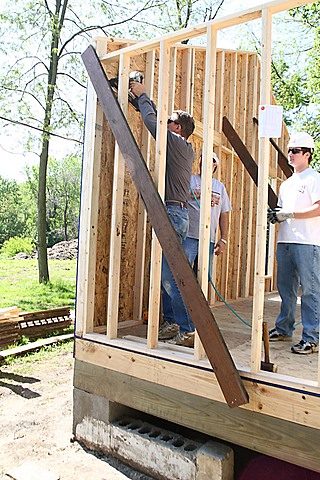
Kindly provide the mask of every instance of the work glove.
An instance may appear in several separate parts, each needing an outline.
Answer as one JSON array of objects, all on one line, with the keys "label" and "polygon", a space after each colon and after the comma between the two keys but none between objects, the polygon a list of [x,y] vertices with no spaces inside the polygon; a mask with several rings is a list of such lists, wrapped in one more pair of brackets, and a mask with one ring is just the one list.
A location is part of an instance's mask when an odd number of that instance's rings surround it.
[{"label": "work glove", "polygon": [[293,212],[290,213],[282,211],[280,208],[275,208],[274,210],[270,209],[268,209],[267,216],[267,221],[273,224],[277,223],[280,223],[289,219],[294,218],[294,216]]}]

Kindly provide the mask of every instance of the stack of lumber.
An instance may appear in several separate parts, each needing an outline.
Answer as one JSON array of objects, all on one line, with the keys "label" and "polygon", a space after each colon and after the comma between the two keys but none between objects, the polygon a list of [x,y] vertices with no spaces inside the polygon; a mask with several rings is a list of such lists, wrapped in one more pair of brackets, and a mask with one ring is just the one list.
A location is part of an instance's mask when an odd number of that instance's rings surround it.
[{"label": "stack of lumber", "polygon": [[70,316],[70,307],[61,307],[56,309],[25,313],[27,312],[20,313],[19,323],[20,329],[20,335],[23,335],[29,338],[37,338],[46,336],[46,334],[56,331],[60,331],[72,325],[72,320]]},{"label": "stack of lumber", "polygon": [[19,315],[22,310],[13,305],[13,307],[5,308],[0,309],[0,348],[3,348],[16,342],[20,339]]},{"label": "stack of lumber", "polygon": [[21,308],[13,307],[0,309],[0,349],[4,348],[15,343],[23,336],[33,339],[43,337],[52,332],[60,332],[74,323],[70,315],[70,307],[62,307],[54,309],[34,312],[21,312]]}]

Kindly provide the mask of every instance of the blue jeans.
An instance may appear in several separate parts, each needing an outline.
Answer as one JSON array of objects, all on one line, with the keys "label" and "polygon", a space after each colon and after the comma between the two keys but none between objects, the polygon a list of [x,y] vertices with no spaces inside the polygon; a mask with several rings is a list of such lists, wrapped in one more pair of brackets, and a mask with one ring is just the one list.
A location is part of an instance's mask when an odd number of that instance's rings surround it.
[{"label": "blue jeans", "polygon": [[292,336],[296,315],[297,294],[300,283],[302,291],[301,302],[302,336],[302,340],[312,342],[318,344],[319,340],[319,325],[320,279],[320,246],[288,243],[278,243],[276,256],[278,264],[277,285],[280,296],[282,300],[281,309],[276,321],[276,328],[279,333],[283,335]]},{"label": "blue jeans", "polygon": [[[183,245],[184,249],[187,255],[189,261],[196,275],[197,275],[198,269],[198,251],[199,241],[200,240],[188,237],[184,240]],[[209,248],[209,281],[212,277],[212,265],[214,250],[214,243],[210,241]]]},{"label": "blue jeans", "polygon": [[[172,303],[170,298],[166,291],[163,291],[162,296],[162,306],[164,319],[170,323],[176,323],[183,325],[182,329],[180,328],[181,331],[194,331],[195,327],[186,308],[186,312],[187,317],[184,321],[180,320],[180,324],[176,320],[173,310]],[[198,263],[198,250],[199,240],[187,237],[182,243],[190,264],[193,268],[195,275],[197,275]],[[210,243],[209,262],[209,275],[211,279],[212,267],[212,261],[214,250],[214,243]],[[188,330],[184,329],[188,327]]]},{"label": "blue jeans", "polygon": [[[162,297],[162,305],[164,320],[170,323],[177,323],[179,326],[182,333],[194,331],[194,326],[189,315],[179,290],[164,255],[163,254],[162,263],[162,273],[161,277]],[[189,224],[188,211],[186,208],[178,206],[166,206],[167,212],[181,242],[185,239],[188,232]]]}]

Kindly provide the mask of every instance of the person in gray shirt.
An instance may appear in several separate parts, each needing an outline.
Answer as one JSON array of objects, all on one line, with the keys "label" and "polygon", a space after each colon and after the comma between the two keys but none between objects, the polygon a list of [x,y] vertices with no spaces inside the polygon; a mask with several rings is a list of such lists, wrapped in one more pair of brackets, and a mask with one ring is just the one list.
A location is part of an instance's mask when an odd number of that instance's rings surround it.
[{"label": "person in gray shirt", "polygon": [[[213,254],[220,255],[226,247],[229,222],[229,213],[231,210],[231,204],[225,186],[215,178],[212,178],[211,187],[211,200],[210,238],[209,259],[209,280],[211,280]],[[199,174],[191,175],[190,190],[188,203],[189,221],[189,231],[186,238],[183,242],[183,247],[192,266],[196,275],[198,274],[198,256],[199,238],[200,216],[201,182],[201,169],[202,157],[201,155],[199,164],[200,170]],[[194,335],[188,335],[177,337],[168,340],[167,342],[190,347],[194,346]],[[166,297],[163,297],[163,313],[165,318],[172,318],[173,314],[171,306]],[[216,172],[220,161],[217,156],[213,151],[212,158],[212,175]],[[219,226],[221,236],[216,242],[216,234]]]},{"label": "person in gray shirt", "polygon": [[[181,110],[175,110],[168,120],[167,135],[166,167],[165,184],[165,206],[170,219],[182,243],[186,239],[189,227],[189,220],[187,204],[189,196],[189,189],[194,153],[191,143],[187,141],[195,127],[193,116]],[[162,264],[161,285],[162,293],[171,303],[174,318],[165,319],[159,330],[159,340],[171,339],[177,335],[188,335],[194,333],[194,326],[191,320],[177,285],[165,258],[163,257]],[[156,139],[157,115],[156,106],[146,93],[145,85],[138,82],[130,82],[131,91],[138,99],[138,103],[142,118],[151,135]]]},{"label": "person in gray shirt", "polygon": [[[211,280],[212,274],[212,263],[214,254],[218,256],[223,252],[227,244],[229,221],[229,213],[232,209],[230,201],[225,187],[223,183],[213,177],[211,185],[211,206],[210,229],[209,267],[209,277]],[[194,270],[197,275],[197,263],[199,239],[200,215],[201,181],[201,176],[202,154],[199,163],[199,174],[192,175],[190,186],[190,197],[188,201],[189,221],[189,231],[187,237],[183,243],[184,249],[191,264],[194,265]],[[214,151],[212,154],[212,174],[215,174],[219,165],[219,159]],[[220,231],[220,237],[217,241],[216,237],[218,226]]]}]

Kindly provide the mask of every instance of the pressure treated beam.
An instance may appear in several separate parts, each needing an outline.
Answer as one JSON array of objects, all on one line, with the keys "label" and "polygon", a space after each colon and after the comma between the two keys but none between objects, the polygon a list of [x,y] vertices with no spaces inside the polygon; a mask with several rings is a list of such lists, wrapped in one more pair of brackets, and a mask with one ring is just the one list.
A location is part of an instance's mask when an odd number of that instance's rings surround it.
[{"label": "pressure treated beam", "polygon": [[131,177],[144,204],[154,230],[157,236],[180,291],[202,342],[229,408],[242,405],[249,402],[248,395],[207,302],[192,270],[182,246],[166,212],[164,205],[153,182],[152,178],[121,109],[113,92],[97,55],[93,47],[89,46],[83,54],[82,58],[104,113],[120,149]]},{"label": "pressure treated beam", "polygon": [[[252,157],[240,138],[229,121],[227,117],[223,116],[223,122],[222,129],[228,140],[238,155],[255,184],[257,187],[258,179],[258,167],[255,161]],[[270,185],[268,185],[268,201],[269,207],[273,209],[277,207],[278,198],[274,191]]]}]

